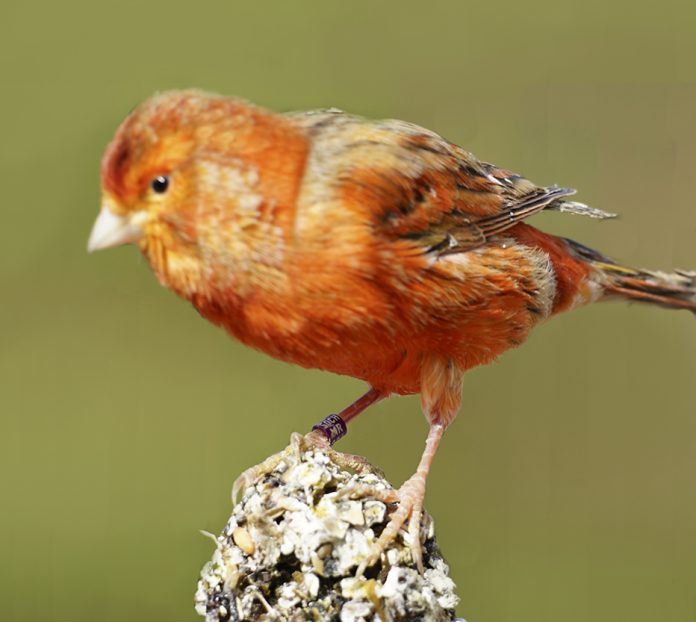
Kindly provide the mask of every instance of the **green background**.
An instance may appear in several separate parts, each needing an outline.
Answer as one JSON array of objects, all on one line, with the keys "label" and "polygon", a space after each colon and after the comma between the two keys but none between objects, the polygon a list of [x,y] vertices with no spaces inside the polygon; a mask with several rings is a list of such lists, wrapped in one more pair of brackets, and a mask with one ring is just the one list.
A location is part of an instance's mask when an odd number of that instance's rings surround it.
[{"label": "green background", "polygon": [[[84,245],[99,204],[100,154],[120,121],[138,101],[161,89],[193,86],[242,96],[280,111],[333,105],[372,117],[398,117],[428,126],[485,158],[542,182],[580,187],[579,199],[623,216],[606,224],[552,213],[535,219],[535,224],[594,246],[630,263],[653,268],[696,267],[694,185],[696,162],[696,10],[693,3],[577,2],[199,2],[3,2],[0,11],[2,224],[0,228],[0,619],[10,621],[196,620],[191,603],[198,572],[213,549],[197,530],[220,531],[230,511],[229,489],[239,471],[284,446],[289,435],[348,403],[365,388],[355,380],[287,366],[236,344],[157,283],[134,247],[87,256]],[[462,598],[458,613],[472,622],[696,621],[696,319],[687,313],[613,303],[580,310],[542,326],[523,347],[466,376],[462,413],[447,435],[429,481],[428,504]],[[398,484],[414,470],[427,430],[416,398],[393,398],[360,418],[339,448],[369,456]]]}]

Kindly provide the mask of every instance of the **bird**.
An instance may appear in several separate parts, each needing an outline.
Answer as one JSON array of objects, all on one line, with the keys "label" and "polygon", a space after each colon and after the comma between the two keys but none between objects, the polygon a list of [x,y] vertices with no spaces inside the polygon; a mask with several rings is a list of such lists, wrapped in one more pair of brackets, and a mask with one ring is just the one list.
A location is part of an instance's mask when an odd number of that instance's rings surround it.
[{"label": "bird", "polygon": [[[138,246],[161,284],[190,302],[201,315],[243,343],[285,362],[362,379],[370,389],[352,404],[321,422],[303,438],[314,447],[328,447],[345,432],[347,422],[376,402],[391,395],[419,394],[429,428],[425,448],[415,471],[390,500],[399,504],[358,572],[373,564],[404,528],[409,533],[414,562],[423,570],[419,533],[428,473],[441,439],[461,407],[463,374],[522,344],[536,326],[557,315],[597,301],[621,299],[696,312],[696,272],[664,272],[627,267],[581,243],[541,231],[526,220],[547,210],[606,220],[615,215],[570,199],[576,190],[557,186],[540,186],[518,174],[486,162],[427,128],[399,120],[370,120],[333,108],[302,112],[277,113],[242,99],[190,89],[161,92],[140,103],[122,122],[105,151],[101,165],[101,207],[88,240],[89,252],[130,243]],[[263,464],[249,474],[264,473]]]}]

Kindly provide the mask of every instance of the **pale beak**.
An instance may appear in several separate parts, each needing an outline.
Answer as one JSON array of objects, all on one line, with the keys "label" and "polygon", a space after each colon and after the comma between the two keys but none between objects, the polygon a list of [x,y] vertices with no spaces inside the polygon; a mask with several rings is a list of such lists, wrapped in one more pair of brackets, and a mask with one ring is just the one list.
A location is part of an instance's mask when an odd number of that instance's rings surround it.
[{"label": "pale beak", "polygon": [[144,232],[142,225],[147,216],[142,212],[136,212],[124,216],[113,213],[107,206],[103,206],[92,228],[87,247],[88,252],[104,249],[134,242],[141,238]]}]

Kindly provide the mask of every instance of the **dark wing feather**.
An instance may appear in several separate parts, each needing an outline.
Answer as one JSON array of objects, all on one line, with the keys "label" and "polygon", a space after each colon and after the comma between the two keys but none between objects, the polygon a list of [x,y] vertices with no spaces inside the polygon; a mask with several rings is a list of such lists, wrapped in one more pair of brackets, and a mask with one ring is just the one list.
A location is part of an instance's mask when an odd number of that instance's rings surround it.
[{"label": "dark wing feather", "polygon": [[501,234],[521,221],[546,208],[561,197],[573,194],[575,190],[555,187],[536,188],[527,195],[507,200],[498,213],[491,216],[473,218],[455,209],[451,214],[442,216],[438,221],[432,223],[427,232],[421,239],[429,241],[425,251],[443,255],[457,253],[473,249],[487,242],[491,237]]},{"label": "dark wing feather", "polygon": [[[557,203],[563,197],[574,194],[575,190],[556,187],[539,187],[523,177],[478,160],[471,154],[433,134],[410,134],[401,137],[398,146],[405,165],[385,171],[371,170],[368,176],[382,188],[379,199],[378,224],[382,233],[395,237],[415,241],[424,252],[442,255],[464,252],[480,246],[528,217]],[[374,188],[360,173],[351,177],[353,183],[367,183]],[[396,150],[391,145],[391,156]]]},{"label": "dark wing feather", "polygon": [[390,240],[410,241],[420,252],[442,255],[463,252],[479,247],[523,220],[544,209],[553,209],[599,217],[610,216],[577,203],[562,201],[563,197],[574,194],[575,190],[556,187],[540,187],[521,176],[479,160],[469,152],[418,126],[398,121],[369,122],[340,113],[318,113],[299,117],[316,141],[327,141],[332,151],[331,168],[337,172],[337,188],[340,198],[348,204],[362,206],[371,213],[375,234]]},{"label": "dark wing feather", "polygon": [[500,235],[518,223],[543,210],[549,209],[599,218],[611,218],[615,215],[576,202],[564,201],[563,198],[576,193],[572,188],[548,187],[538,186],[522,176],[479,160],[475,156],[435,135],[429,134],[413,135],[402,138],[401,145],[411,156],[421,158],[424,166],[421,174],[405,181],[407,187],[418,188],[424,185],[430,192],[415,191],[421,199],[418,209],[402,210],[391,226],[406,233],[401,235],[409,239],[418,240],[426,252],[444,255],[464,252],[482,245],[496,235]]},{"label": "dark wing feather", "polygon": [[499,214],[481,219],[476,223],[487,237],[501,233],[515,224],[546,208],[561,197],[575,194],[575,190],[566,188],[552,187],[540,187],[526,195],[507,202]]}]

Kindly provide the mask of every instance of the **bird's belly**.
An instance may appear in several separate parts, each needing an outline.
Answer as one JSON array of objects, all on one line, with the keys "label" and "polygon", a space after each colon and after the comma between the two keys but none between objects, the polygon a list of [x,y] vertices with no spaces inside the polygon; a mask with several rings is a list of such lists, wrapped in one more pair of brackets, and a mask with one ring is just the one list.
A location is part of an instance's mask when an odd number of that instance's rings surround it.
[{"label": "bird's belly", "polygon": [[386,277],[377,288],[374,283],[355,281],[361,286],[349,291],[332,292],[330,283],[313,295],[257,291],[240,301],[231,293],[192,301],[201,314],[247,345],[281,360],[309,368],[316,368],[365,380],[374,387],[390,393],[408,394],[420,392],[422,360],[435,356],[453,364],[462,371],[490,362],[505,351],[522,344],[535,324],[546,317],[552,298],[552,276],[547,283],[537,281],[534,269],[549,260],[542,255],[530,254],[524,247],[510,260],[510,249],[493,248],[465,257],[438,262],[416,280],[396,286]]},{"label": "bird's belly", "polygon": [[[364,380],[374,387],[387,393],[410,394],[420,392],[420,371],[421,353],[394,335],[390,335],[382,331],[364,331],[359,336],[349,331],[343,333],[338,329],[334,331],[325,326],[317,331],[317,326],[299,333],[269,340],[261,338],[247,340],[246,343],[276,358],[305,367],[319,369]],[[327,339],[327,333],[333,333],[332,338]]]},{"label": "bird's belly", "polygon": [[[517,346],[525,340],[533,324],[522,320],[519,316],[513,321],[502,315],[499,308],[492,304],[488,307],[462,314],[452,322],[446,319],[433,322],[418,332],[398,332],[364,326],[359,330],[350,330],[328,323],[313,322],[296,331],[251,331],[226,318],[220,324],[232,335],[247,345],[286,362],[361,379],[383,392],[403,395],[419,393],[421,389],[421,369],[424,358],[434,355],[453,362],[462,371],[490,362],[507,350]],[[530,313],[520,307],[519,312],[527,320]]]},{"label": "bird's belly", "polygon": [[419,391],[419,358],[397,334],[382,327],[374,327],[369,321],[349,324],[334,317],[320,317],[316,314],[296,312],[294,306],[276,301],[272,305],[265,300],[234,301],[220,297],[213,299],[192,297],[191,302],[203,317],[226,330],[229,334],[246,345],[280,360],[309,368],[319,369],[364,380],[376,387],[392,393],[410,394]]},{"label": "bird's belly", "polygon": [[375,335],[373,339],[345,341],[323,351],[317,351],[289,359],[289,361],[307,367],[319,369],[364,380],[374,387],[384,392],[406,395],[420,392],[420,373],[422,354],[420,350],[410,349],[396,338],[384,335]]}]

